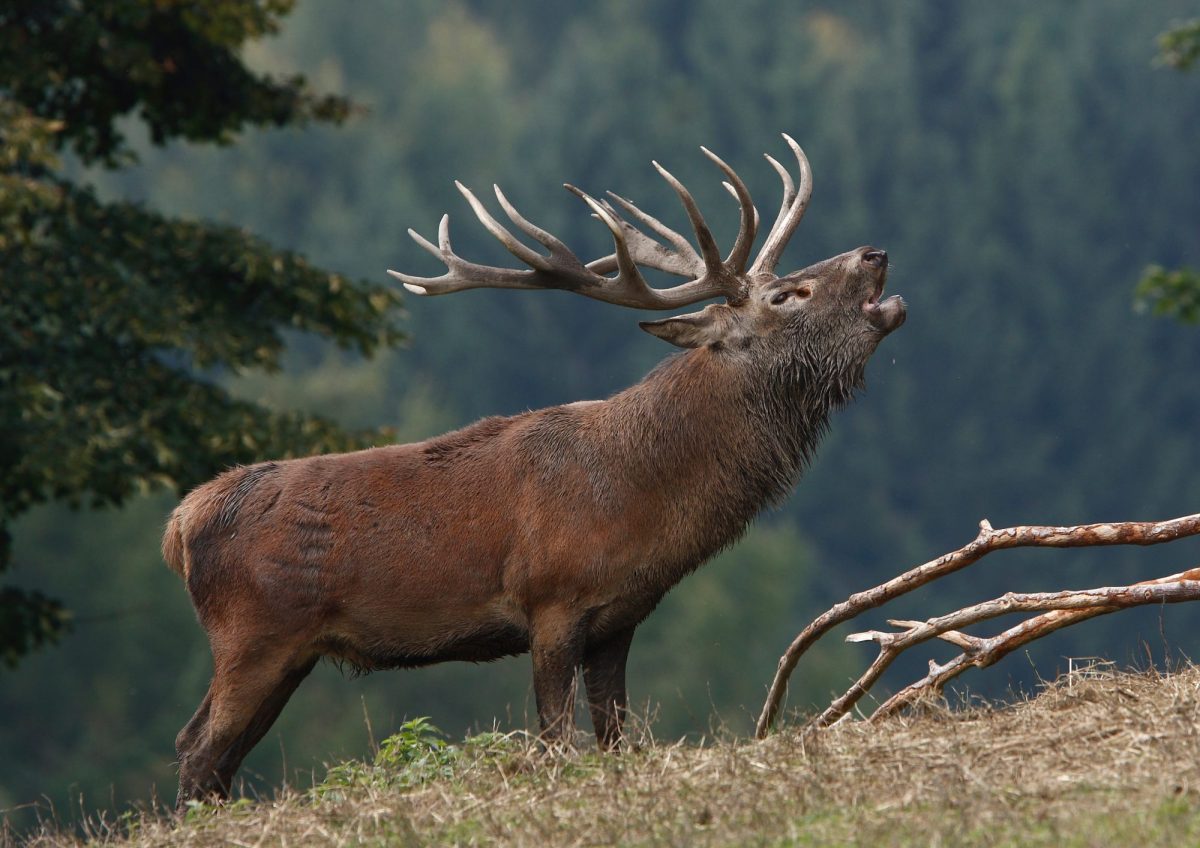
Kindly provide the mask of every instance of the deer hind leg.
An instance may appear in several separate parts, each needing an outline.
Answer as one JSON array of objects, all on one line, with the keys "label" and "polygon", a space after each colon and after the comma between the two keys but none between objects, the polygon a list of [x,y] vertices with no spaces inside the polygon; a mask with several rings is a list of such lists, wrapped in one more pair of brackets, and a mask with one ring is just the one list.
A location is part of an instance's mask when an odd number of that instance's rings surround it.
[{"label": "deer hind leg", "polygon": [[[251,745],[244,745],[252,738],[256,742],[266,731],[290,695],[312,666],[312,659],[295,662],[292,655],[259,647],[237,655],[214,652],[214,676],[204,700],[193,717],[176,738],[180,767],[177,809],[183,809],[189,800],[223,799],[228,797],[232,775]],[[234,750],[244,747],[240,755]]]},{"label": "deer hind leg", "polygon": [[212,695],[212,686],[211,684],[196,712],[176,737],[176,751],[178,760],[182,762],[187,753],[191,751],[207,724],[211,707]]},{"label": "deer hind leg", "polygon": [[583,665],[590,714],[598,743],[601,749],[607,751],[615,750],[620,746],[627,701],[626,678],[626,665],[634,628],[610,636],[606,641],[594,646],[589,646],[584,654]]},{"label": "deer hind leg", "polygon": [[531,652],[533,663],[533,682],[543,742],[551,748],[569,742],[574,728],[574,708],[577,670],[583,658],[584,626],[579,617],[566,610],[555,610],[542,613],[531,624]]},{"label": "deer hind leg", "polygon": [[314,658],[288,672],[262,703],[248,725],[220,758],[214,770],[218,784],[231,788],[233,777],[244,759],[263,737],[274,723],[293,693],[315,666],[318,659]]}]

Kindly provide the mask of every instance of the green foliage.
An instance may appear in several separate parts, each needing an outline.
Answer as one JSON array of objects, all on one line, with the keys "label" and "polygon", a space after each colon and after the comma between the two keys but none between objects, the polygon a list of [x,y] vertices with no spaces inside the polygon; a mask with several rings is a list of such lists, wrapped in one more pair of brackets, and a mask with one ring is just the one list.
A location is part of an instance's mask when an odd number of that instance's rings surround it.
[{"label": "green foliage", "polygon": [[[1138,306],[1151,309],[1153,314],[1169,316],[1188,324],[1200,324],[1200,273],[1190,268],[1170,270],[1154,265],[1146,269],[1135,290]],[[1174,27],[1159,37],[1160,58],[1167,65],[1181,71],[1189,70],[1200,56],[1200,18]]]},{"label": "green foliage", "polygon": [[49,178],[25,189],[14,168],[0,193],[0,267],[7,296],[0,303],[0,376],[11,390],[2,401],[8,442],[2,493],[4,510],[11,516],[46,498],[78,499],[86,492],[94,505],[117,504],[146,484],[164,483],[180,489],[198,482],[222,464],[252,460],[268,451],[299,453],[346,447],[357,442],[323,420],[271,412],[236,400],[204,375],[204,369],[278,368],[287,329],[311,331],[367,354],[400,338],[392,310],[397,298],[388,287],[362,285],[310,266],[301,256],[279,252],[238,229],[169,219],[132,204],[101,204],[92,193]]},{"label": "green foliage", "polygon": [[328,797],[349,788],[372,787],[379,789],[408,789],[436,779],[452,777],[456,763],[461,757],[462,749],[448,743],[445,734],[425,717],[417,717],[402,724],[398,731],[383,741],[370,764],[362,761],[352,760],[331,767],[324,781],[312,789],[317,797]]},{"label": "green foliage", "polygon": [[1188,70],[1200,57],[1200,19],[1194,19],[1171,28],[1159,37],[1160,58],[1166,64],[1179,70]]},{"label": "green foliage", "polygon": [[352,107],[344,97],[313,94],[302,75],[280,79],[250,71],[239,54],[246,43],[277,32],[282,18],[291,10],[294,0],[195,0],[166,3],[143,0],[8,0],[0,13],[0,95],[24,104],[42,118],[60,122],[59,146],[68,146],[85,161],[113,166],[130,157],[121,118],[135,113],[158,145],[172,138],[229,143],[244,125],[296,125],[312,120],[342,122]]},{"label": "green foliage", "polygon": [[[191,828],[201,832],[206,826],[214,826],[218,821],[252,811],[254,807],[254,800],[243,796],[225,803],[213,803],[195,799],[187,800],[182,823]],[[137,820],[129,821],[130,839],[137,839]]]},{"label": "green foliage", "polygon": [[[45,645],[54,643],[70,624],[71,618],[60,602],[37,591],[28,591],[6,586],[0,586],[0,663],[10,668],[14,667],[22,656]],[[0,531],[7,536],[7,530]]]},{"label": "green foliage", "polygon": [[1135,289],[1138,307],[1150,309],[1154,315],[1168,316],[1188,324],[1200,324],[1200,273],[1190,267],[1170,270],[1157,266],[1149,266]]},{"label": "green foliage", "polygon": [[[250,72],[235,55],[242,42],[274,30],[288,2],[194,4],[41,2],[9,4],[0,13],[0,238],[0,538],[0,573],[9,566],[9,522],[36,504],[52,499],[93,506],[118,506],[133,494],[164,486],[182,491],[232,463],[356,447],[380,437],[378,433],[350,435],[331,422],[311,415],[275,411],[232,396],[216,378],[248,369],[278,370],[287,339],[298,331],[316,334],[364,356],[399,340],[395,291],[318,269],[295,253],[279,251],[239,228],[169,218],[130,202],[103,202],[94,190],[63,178],[55,150],[69,145],[83,160],[113,165],[126,150],[119,119],[136,107],[157,143],[174,137],[225,142],[242,123],[296,123],[344,116],[344,101],[313,95],[299,76],[282,83]],[[62,606],[41,593],[6,587],[0,590],[0,662],[10,666],[29,651],[56,638],[70,620]]]}]

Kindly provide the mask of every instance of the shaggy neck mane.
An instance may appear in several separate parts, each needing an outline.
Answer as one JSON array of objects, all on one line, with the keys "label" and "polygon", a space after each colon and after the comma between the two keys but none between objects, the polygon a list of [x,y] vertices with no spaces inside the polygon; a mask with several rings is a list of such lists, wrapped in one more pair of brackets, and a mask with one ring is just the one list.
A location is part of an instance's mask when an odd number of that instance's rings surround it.
[{"label": "shaggy neck mane", "polygon": [[782,501],[810,461],[827,427],[830,412],[848,401],[861,379],[862,367],[848,369],[830,358],[802,357],[787,363],[766,360],[746,368],[745,353],[701,348],[666,359],[641,382],[611,398],[607,419],[621,426],[610,433],[629,480],[697,510],[694,517],[711,528],[717,549],[736,539],[761,507]]}]

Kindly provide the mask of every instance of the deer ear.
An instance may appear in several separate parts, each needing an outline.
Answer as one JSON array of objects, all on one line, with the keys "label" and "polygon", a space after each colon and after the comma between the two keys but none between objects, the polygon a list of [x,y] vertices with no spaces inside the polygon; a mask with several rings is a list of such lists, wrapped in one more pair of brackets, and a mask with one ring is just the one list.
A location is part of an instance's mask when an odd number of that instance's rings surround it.
[{"label": "deer ear", "polygon": [[701,311],[654,321],[638,322],[641,328],[651,334],[681,348],[696,348],[723,341],[726,335],[730,318],[728,309],[716,304],[712,304]]}]

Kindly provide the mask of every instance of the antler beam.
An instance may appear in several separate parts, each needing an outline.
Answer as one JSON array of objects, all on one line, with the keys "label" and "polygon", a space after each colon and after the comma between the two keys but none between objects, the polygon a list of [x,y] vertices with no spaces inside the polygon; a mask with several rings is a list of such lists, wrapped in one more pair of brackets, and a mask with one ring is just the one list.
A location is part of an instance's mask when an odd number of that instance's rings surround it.
[{"label": "antler beam", "polygon": [[[652,164],[678,196],[692,226],[699,251],[684,237],[624,198],[609,191],[610,201],[600,201],[568,183],[565,187],[583,200],[612,234],[615,252],[586,264],[559,239],[522,216],[496,186],[497,201],[515,227],[548,250],[546,255],[529,247],[492,216],[480,200],[461,183],[455,183],[486,230],[528,267],[515,269],[475,264],[455,254],[450,242],[448,214],[441,219],[437,246],[410,228],[408,235],[447,266],[447,273],[437,277],[420,277],[389,270],[411,292],[422,295],[436,295],[477,288],[562,289],[619,305],[651,309],[671,309],[719,296],[737,304],[747,296],[750,274],[771,273],[788,238],[797,227],[811,192],[811,174],[804,153],[790,137],[783,135],[797,156],[802,191],[797,193],[790,175],[774,158],[766,157],[784,181],[784,203],[764,247],[749,274],[746,267],[759,225],[759,217],[747,187],[732,168],[705,147],[700,150],[722,171],[728,181],[723,184],[739,203],[740,225],[734,245],[724,260],[696,202],[685,186],[657,162]],[[652,288],[640,273],[639,266],[691,278],[688,282],[665,289]],[[622,216],[622,212],[654,235],[649,235]]]}]

